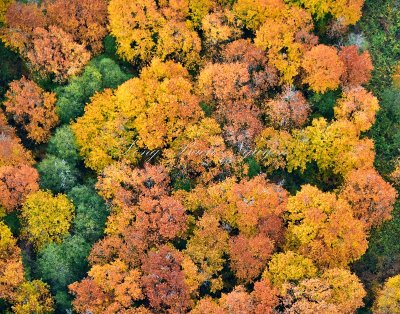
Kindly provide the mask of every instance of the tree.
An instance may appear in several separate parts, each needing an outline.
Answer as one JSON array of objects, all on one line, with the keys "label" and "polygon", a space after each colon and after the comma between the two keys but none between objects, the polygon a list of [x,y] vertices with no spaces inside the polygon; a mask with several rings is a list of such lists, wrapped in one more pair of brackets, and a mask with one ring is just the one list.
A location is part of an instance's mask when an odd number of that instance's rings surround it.
[{"label": "tree", "polygon": [[267,60],[262,51],[254,46],[250,41],[238,40],[228,45],[223,52],[224,63],[208,64],[200,73],[198,80],[198,92],[202,100],[213,109],[215,109],[214,116],[219,122],[224,124],[224,137],[231,145],[239,149],[251,147],[254,139],[262,130],[262,123],[260,119],[261,111],[258,105],[270,87],[275,86],[277,82],[276,71],[267,65]]},{"label": "tree", "polygon": [[197,33],[187,27],[187,23],[183,22],[168,21],[164,27],[160,29],[158,35],[156,56],[163,60],[172,60],[184,64],[187,69],[191,70],[196,69],[201,60],[200,57],[201,41]]},{"label": "tree", "polygon": [[274,310],[278,303],[278,296],[277,298],[278,291],[272,287],[271,282],[266,278],[264,278],[254,284],[254,288],[251,294],[255,304],[254,314],[270,314],[274,313]]},{"label": "tree", "polygon": [[0,23],[3,23],[4,21],[4,15],[6,12],[9,6],[12,4],[13,0],[1,0],[0,3]]},{"label": "tree", "polygon": [[375,121],[376,112],[380,109],[378,99],[371,93],[361,87],[357,87],[349,90],[344,91],[342,98],[339,99],[336,106],[334,107],[335,117],[337,119],[347,119],[351,121],[356,127],[360,131],[366,131],[371,128],[371,127]]},{"label": "tree", "polygon": [[9,86],[9,89],[6,94],[6,100],[4,103],[6,111],[13,119],[17,123],[22,126],[27,133],[28,137],[38,143],[46,142],[49,139],[51,128],[57,124],[58,118],[56,114],[54,105],[56,101],[55,94],[46,92],[34,82],[22,77],[20,80],[11,82]]},{"label": "tree", "polygon": [[117,209],[123,209],[130,211],[132,207],[138,203],[140,197],[158,199],[163,196],[166,196],[170,190],[170,179],[165,168],[161,166],[154,166],[148,163],[145,164],[143,168],[132,167],[128,164],[123,162],[116,162],[105,169],[103,173],[99,178],[96,186],[104,200]]},{"label": "tree", "polygon": [[116,39],[118,44],[117,51],[118,55],[124,60],[134,62],[138,59],[144,62],[149,62],[153,56],[157,43],[155,33],[158,32],[164,21],[162,15],[158,12],[156,4],[154,0],[149,0],[141,1],[137,0],[133,1],[111,0],[108,6],[109,21],[111,33]]},{"label": "tree", "polygon": [[351,206],[355,217],[365,222],[368,228],[380,226],[384,221],[391,219],[391,213],[397,197],[397,192],[390,184],[384,181],[384,180],[375,169],[358,169],[350,172],[347,176],[343,187],[340,196],[347,200]]},{"label": "tree", "polygon": [[291,0],[291,2],[297,2],[305,6],[311,13],[316,15],[320,19],[326,15],[331,14],[335,18],[345,25],[351,25],[356,23],[361,17],[364,0],[338,0],[340,1],[332,0]]},{"label": "tree", "polygon": [[150,305],[156,312],[186,313],[191,304],[188,288],[185,284],[184,279],[184,275],[181,269],[181,265],[183,260],[183,254],[175,249],[167,246],[162,246],[157,251],[149,252],[147,256],[142,262],[142,267],[143,274],[142,278],[143,290],[149,301]]},{"label": "tree", "polygon": [[24,203],[28,195],[39,190],[38,179],[39,181],[39,175],[37,171],[33,168],[27,165],[22,165],[18,166],[6,166],[0,167],[0,207],[2,207],[7,211],[5,212],[10,212],[16,209]]},{"label": "tree", "polygon": [[242,159],[234,154],[226,145],[222,136],[222,131],[218,123],[213,118],[204,118],[198,123],[188,127],[181,136],[176,139],[172,144],[170,148],[163,151],[163,158],[161,162],[172,172],[178,172],[176,176],[181,176],[197,183],[201,183],[205,184],[217,180],[223,180],[224,178],[236,175],[240,177],[243,172],[245,172]]},{"label": "tree", "polygon": [[93,266],[88,273],[88,277],[79,282],[75,282],[69,286],[70,291],[75,297],[73,304],[75,310],[79,313],[86,313],[89,311],[94,314],[107,313],[120,313],[131,308],[133,302],[144,299],[141,286],[141,274],[139,270],[135,269],[130,269],[123,261],[116,260],[109,264]]},{"label": "tree", "polygon": [[302,67],[305,72],[303,82],[309,85],[312,90],[316,92],[323,93],[329,90],[333,90],[339,87],[340,78],[345,72],[345,66],[339,57],[336,48],[320,44],[312,48],[304,54],[304,57],[302,61]]},{"label": "tree", "polygon": [[283,93],[279,95],[276,99],[269,100],[265,103],[264,110],[266,114],[271,125],[275,128],[279,128],[289,130],[293,128],[300,128],[306,122],[311,111],[310,105],[300,91],[296,91],[290,88],[286,88]]},{"label": "tree", "polygon": [[268,17],[258,30],[254,41],[256,45],[267,52],[269,64],[277,68],[281,75],[281,82],[285,83],[292,84],[294,77],[298,75],[302,57],[304,53],[317,43],[318,39],[316,36],[312,35],[313,23],[311,15],[304,10],[296,7],[290,7],[286,5],[283,10],[280,10],[278,16]]},{"label": "tree", "polygon": [[56,26],[50,26],[48,30],[39,27],[34,30],[33,35],[32,46],[27,53],[27,57],[31,65],[33,70],[38,72],[44,76],[48,76],[56,82],[63,83],[71,76],[79,74],[90,59],[91,55],[83,46],[74,42],[72,36]]},{"label": "tree", "polygon": [[286,283],[297,283],[304,279],[312,278],[316,276],[317,270],[312,260],[303,256],[292,251],[287,251],[283,253],[278,253],[273,256],[268,264],[268,269],[266,269],[263,275],[263,278],[269,278],[274,286],[279,288],[283,287]]},{"label": "tree", "polygon": [[230,238],[229,245],[230,266],[236,276],[240,281],[245,283],[254,281],[259,275],[265,267],[269,258],[270,258],[274,249],[274,242],[268,237],[263,234],[259,234],[252,237],[248,237],[241,235],[235,236]]},{"label": "tree", "polygon": [[105,223],[108,213],[106,206],[101,198],[92,187],[79,185],[73,187],[68,194],[68,198],[72,200],[76,209],[76,215],[73,221],[73,227],[74,233],[83,237],[87,242],[92,244],[102,236],[105,227]]},{"label": "tree", "polygon": [[368,51],[364,51],[360,55],[358,46],[352,45],[353,46],[342,47],[339,53],[340,58],[344,64],[346,69],[341,78],[342,86],[356,86],[368,83],[371,77],[371,72],[374,68],[372,62],[371,57]]},{"label": "tree", "polygon": [[107,33],[106,25],[107,17],[107,1],[103,0],[98,0],[94,1],[90,0],[75,0],[71,1],[61,0],[56,0],[46,2],[46,15],[50,23],[61,28],[66,32],[72,35],[75,41],[87,47],[91,51],[96,54],[102,51],[102,41]]},{"label": "tree", "polygon": [[7,166],[16,166],[21,164],[32,165],[34,162],[31,153],[25,149],[22,145],[20,139],[16,135],[14,129],[8,125],[5,117],[3,113],[4,112],[0,112],[0,134],[1,138],[0,143],[0,167]]},{"label": "tree", "polygon": [[23,237],[33,244],[37,250],[42,249],[46,244],[54,242],[59,244],[66,235],[67,237],[71,222],[74,216],[74,206],[65,195],[60,194],[54,197],[50,192],[43,191],[39,191],[29,195],[21,210],[21,217],[23,226],[22,231]]},{"label": "tree", "polygon": [[223,289],[223,281],[220,273],[224,267],[225,261],[224,255],[228,249],[228,240],[229,236],[227,232],[219,228],[219,221],[215,216],[206,213],[196,224],[196,228],[192,237],[189,239],[185,253],[189,255],[193,261],[199,268],[199,269],[204,275],[206,281],[210,283],[211,287],[210,286],[211,291],[217,291]]},{"label": "tree", "polygon": [[399,309],[400,299],[399,295],[400,281],[400,275],[395,275],[397,276],[390,277],[385,283],[378,293],[378,295],[374,305],[374,313],[380,314],[387,313],[391,313],[395,314],[399,313]]},{"label": "tree", "polygon": [[290,293],[286,295],[286,300],[284,302],[288,307],[286,312],[291,313],[315,313],[316,311],[320,313],[353,313],[364,304],[362,300],[366,293],[359,279],[349,271],[344,269],[333,268],[324,272],[320,278],[316,278],[306,279],[302,281],[296,286],[290,288]]},{"label": "tree", "polygon": [[281,11],[285,9],[285,5],[283,1],[279,0],[238,0],[233,7],[233,11],[239,19],[241,19],[246,27],[247,28],[255,32],[268,18],[272,18],[278,16]]},{"label": "tree", "polygon": [[24,275],[21,252],[20,248],[17,245],[17,241],[13,236],[10,229],[1,220],[0,225],[0,298],[9,301],[9,302],[15,299],[18,287],[21,285],[24,280]]},{"label": "tree", "polygon": [[45,246],[38,255],[37,262],[37,269],[42,279],[49,283],[54,291],[67,290],[67,286],[75,281],[80,279],[85,275],[86,271],[87,263],[86,259],[90,251],[90,245],[81,236],[71,236],[61,243],[62,244],[51,243]]},{"label": "tree", "polygon": [[80,150],[80,154],[83,158],[86,166],[100,173],[104,168],[112,163],[113,159],[122,158],[135,162],[139,157],[138,153],[133,149],[128,149],[134,142],[134,132],[120,128],[128,120],[122,116],[121,111],[115,99],[114,93],[107,88],[104,92],[96,94],[91,98],[91,102],[85,107],[85,115],[77,120],[71,127],[75,135],[78,146]]},{"label": "tree", "polygon": [[220,305],[225,309],[227,313],[254,313],[254,305],[252,301],[251,295],[247,292],[243,286],[236,286],[232,292],[228,293],[222,295],[219,301]]},{"label": "tree", "polygon": [[367,249],[367,243],[364,223],[354,218],[350,205],[346,201],[337,198],[335,194],[327,192],[322,192],[316,188],[310,185],[304,185],[298,193],[294,196],[289,197],[287,208],[288,213],[287,216],[288,227],[287,240],[287,247],[295,252],[312,259],[318,266],[327,267],[344,267],[361,257]]},{"label": "tree", "polygon": [[186,127],[198,121],[204,115],[198,103],[198,98],[194,95],[192,82],[188,73],[181,65],[170,61],[164,63],[155,58],[150,66],[142,70],[139,78],[132,79],[124,83],[113,93],[109,90],[94,96],[91,103],[87,106],[85,115],[77,120],[77,123],[72,126],[82,155],[85,159],[86,165],[100,172],[106,166],[114,160],[127,159],[134,163],[140,158],[139,149],[155,150],[164,148],[182,133]]},{"label": "tree", "polygon": [[71,78],[68,85],[59,87],[57,91],[58,99],[56,105],[58,114],[62,123],[68,123],[72,120],[74,121],[76,118],[83,115],[85,106],[96,92],[100,92],[105,88],[115,88],[121,84],[129,78],[129,76],[123,72],[117,63],[111,59],[103,57],[99,57],[91,60],[89,64],[85,68],[81,75]]},{"label": "tree", "polygon": [[15,50],[24,55],[31,43],[35,27],[45,28],[47,25],[47,20],[42,10],[37,3],[21,3],[13,0],[6,12],[4,17],[5,27],[1,32],[0,36],[7,46]]},{"label": "tree", "polygon": [[17,295],[15,299],[12,307],[13,313],[20,314],[31,313],[44,314],[53,312],[54,308],[54,303],[50,293],[48,285],[39,280],[34,280],[30,282],[29,281],[22,283],[19,287]]},{"label": "tree", "polygon": [[242,24],[234,15],[234,13],[226,9],[227,10],[213,12],[207,15],[202,19],[201,24],[201,30],[203,31],[204,41],[203,39],[204,44],[207,48],[207,55],[216,59],[218,58],[219,49],[226,43],[240,38],[242,34],[242,30],[241,28]]},{"label": "tree", "polygon": [[65,125],[56,129],[55,133],[50,139],[47,149],[47,154],[52,155],[64,160],[71,166],[76,165],[80,160],[79,152],[77,146],[75,137],[71,128],[69,125]]},{"label": "tree", "polygon": [[78,178],[78,170],[74,166],[69,164],[63,159],[50,155],[49,155],[36,166],[40,175],[40,185],[43,190],[50,190],[54,192],[54,193],[67,192],[75,186],[77,182]]}]

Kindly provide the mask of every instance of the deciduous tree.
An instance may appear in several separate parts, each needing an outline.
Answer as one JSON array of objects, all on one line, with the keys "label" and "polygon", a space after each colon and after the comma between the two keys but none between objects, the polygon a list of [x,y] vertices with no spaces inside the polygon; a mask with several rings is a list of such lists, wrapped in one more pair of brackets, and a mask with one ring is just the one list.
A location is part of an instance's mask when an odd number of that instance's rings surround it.
[{"label": "deciduous tree", "polygon": [[102,49],[102,41],[107,33],[106,25],[107,21],[107,1],[103,0],[74,0],[70,1],[64,0],[48,0],[45,7],[46,9],[46,15],[50,23],[61,28],[66,32],[72,35],[75,41],[85,46],[94,53],[99,53]]},{"label": "deciduous tree", "polygon": [[305,72],[303,82],[309,85],[312,90],[319,93],[323,93],[329,90],[334,90],[339,87],[340,79],[345,72],[345,66],[339,57],[336,48],[321,44],[312,48],[304,54],[304,57],[302,61],[302,66]]},{"label": "deciduous tree", "polygon": [[143,259],[142,266],[143,275],[142,278],[143,289],[145,294],[149,301],[150,305],[156,312],[186,313],[191,304],[189,292],[184,280],[184,274],[181,269],[183,260],[183,254],[175,249],[168,246],[162,246],[156,251],[148,253],[147,257]]},{"label": "deciduous tree", "polygon": [[7,212],[11,212],[20,206],[25,202],[26,198],[30,193],[35,192],[39,189],[38,181],[39,179],[39,175],[37,171],[33,168],[27,165],[23,164],[19,166],[6,166],[0,167],[0,207],[3,207]]},{"label": "deciduous tree", "polygon": [[18,287],[23,283],[24,279],[24,273],[23,268],[21,251],[17,244],[16,240],[13,236],[10,229],[2,222],[0,222],[0,298],[9,301],[9,302],[15,299]]},{"label": "deciduous tree", "polygon": [[17,295],[13,303],[12,309],[14,313],[18,314],[33,313],[42,314],[51,313],[54,309],[54,302],[52,298],[49,290],[49,286],[40,280],[35,280],[31,281],[27,281],[21,284],[18,290]]},{"label": "deciduous tree", "polygon": [[324,267],[344,267],[361,257],[367,249],[367,243],[364,223],[354,218],[350,205],[346,201],[337,198],[335,194],[327,192],[322,192],[313,186],[305,185],[296,195],[289,198],[287,208],[288,212],[287,217],[288,226],[287,243],[287,247],[315,261],[317,265]]},{"label": "deciduous tree", "polygon": [[366,131],[372,126],[375,121],[376,112],[380,109],[378,99],[371,93],[361,87],[356,87],[349,90],[344,91],[343,96],[338,100],[337,104],[334,109],[336,119],[347,119],[353,123],[359,131]]},{"label": "deciduous tree", "polygon": [[269,63],[278,69],[281,74],[281,82],[292,84],[294,77],[298,75],[302,57],[304,53],[317,43],[317,37],[311,34],[313,27],[313,23],[311,15],[304,10],[296,7],[285,6],[283,10],[281,10],[277,16],[267,18],[256,33],[256,37],[254,41],[256,45],[266,51],[269,59]]},{"label": "deciduous tree", "polygon": [[34,29],[33,36],[32,45],[27,53],[27,57],[33,69],[43,75],[48,76],[56,82],[62,83],[72,76],[80,73],[82,69],[90,59],[90,54],[85,48],[85,47],[75,42],[74,41],[72,36],[56,26],[50,26],[48,30],[40,27]]},{"label": "deciduous tree", "polygon": [[385,221],[390,219],[397,196],[397,192],[390,184],[386,182],[375,169],[359,169],[351,171],[346,177],[345,183],[341,192],[340,196],[347,200],[352,207],[355,217],[365,222],[368,227],[376,227],[381,225]]},{"label": "deciduous tree", "polygon": [[400,275],[395,275],[397,276],[390,277],[385,283],[378,293],[378,295],[374,305],[374,313],[381,314],[387,313],[391,313],[396,314],[400,312]]},{"label": "deciduous tree", "polygon": [[29,195],[26,200],[22,208],[21,213],[22,222],[23,226],[22,230],[23,236],[39,250],[46,244],[54,242],[60,243],[64,237],[68,234],[71,222],[74,216],[74,205],[70,202],[66,196],[61,194],[54,196],[49,192],[43,191],[39,191]]},{"label": "deciduous tree", "polygon": [[265,104],[264,110],[268,118],[269,123],[276,128],[289,130],[293,128],[300,128],[306,122],[311,111],[311,107],[301,92],[294,90],[290,88],[286,88],[283,93],[279,95],[276,99],[268,100]]},{"label": "deciduous tree", "polygon": [[6,111],[12,118],[15,122],[22,126],[27,133],[28,137],[38,143],[45,142],[49,139],[51,130],[58,122],[58,118],[55,111],[55,107],[56,97],[54,93],[45,92],[42,88],[32,81],[22,77],[20,80],[11,82],[9,86],[9,89],[6,94],[6,100],[4,103]]},{"label": "deciduous tree", "polygon": [[345,66],[345,71],[341,77],[341,81],[343,86],[355,86],[368,83],[371,77],[371,72],[374,68],[372,62],[371,57],[368,51],[361,52],[360,54],[358,46],[352,45],[353,46],[342,47],[339,53],[339,56]]},{"label": "deciduous tree", "polygon": [[85,278],[80,282],[76,282],[68,286],[70,290],[76,297],[73,303],[74,309],[79,313],[86,313],[89,311],[95,314],[106,313],[120,313],[131,308],[133,302],[143,299],[143,295],[140,281],[141,277],[140,271],[136,269],[130,269],[123,261],[117,260],[109,264],[93,266],[88,273],[89,277]]},{"label": "deciduous tree", "polygon": [[38,27],[45,28],[47,25],[47,20],[42,10],[37,3],[22,3],[15,1],[8,8],[4,18],[5,26],[0,33],[0,36],[7,46],[17,51],[24,56],[31,43],[34,29]]}]

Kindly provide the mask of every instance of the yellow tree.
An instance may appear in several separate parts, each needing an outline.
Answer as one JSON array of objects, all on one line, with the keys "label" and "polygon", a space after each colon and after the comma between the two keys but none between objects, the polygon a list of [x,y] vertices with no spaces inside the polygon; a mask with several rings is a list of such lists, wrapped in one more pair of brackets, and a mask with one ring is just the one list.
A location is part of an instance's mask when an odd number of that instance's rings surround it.
[{"label": "yellow tree", "polygon": [[378,295],[374,305],[374,313],[380,314],[384,314],[389,313],[396,314],[400,313],[400,275],[395,275],[397,276],[390,277],[385,283],[378,293]]},{"label": "yellow tree", "polygon": [[0,23],[4,23],[4,16],[6,12],[8,7],[12,4],[14,0],[0,0]]},{"label": "yellow tree", "polygon": [[304,53],[317,43],[317,37],[311,34],[313,27],[313,21],[311,15],[304,10],[297,7],[291,7],[287,6],[282,10],[280,10],[278,15],[273,17],[268,17],[256,33],[255,44],[266,51],[269,59],[269,63],[275,67],[280,71],[282,82],[291,84],[295,76],[298,75],[302,57]]},{"label": "yellow tree", "polygon": [[289,197],[287,208],[287,219],[288,225],[287,242],[286,244],[288,248],[305,256],[313,260],[318,266],[327,267],[344,267],[361,257],[367,249],[367,243],[364,223],[354,218],[351,207],[346,201],[337,198],[335,194],[327,192],[323,192],[312,186],[308,185],[304,185],[298,193],[294,196]]},{"label": "yellow tree", "polygon": [[19,314],[34,313],[41,314],[45,314],[50,313],[54,311],[54,302],[51,296],[48,285],[40,280],[34,280],[32,281],[26,281],[20,285],[12,307],[13,313]]},{"label": "yellow tree", "polygon": [[87,166],[99,172],[113,161],[124,158],[134,163],[140,158],[139,149],[154,150],[165,148],[190,125],[198,121],[203,115],[198,99],[194,94],[192,82],[186,69],[179,64],[169,61],[165,63],[156,58],[149,67],[143,69],[139,78],[134,78],[124,83],[114,92],[108,90],[94,96],[91,102],[86,108],[84,116],[78,119],[72,127],[83,157]]},{"label": "yellow tree", "polygon": [[239,19],[243,21],[244,25],[250,30],[255,31],[269,18],[273,18],[279,15],[281,11],[285,9],[285,5],[283,0],[238,0],[233,7],[233,12]]},{"label": "yellow tree", "polygon": [[147,0],[143,1],[139,0],[130,1],[116,0],[110,0],[108,7],[109,19],[111,34],[116,38],[118,43],[117,52],[124,60],[133,61],[138,58],[143,61],[147,62],[151,60],[156,44],[154,33],[158,31],[161,26],[165,21],[158,10],[154,0]]},{"label": "yellow tree", "polygon": [[21,210],[22,228],[23,237],[25,238],[34,245],[36,249],[41,249],[45,245],[53,242],[60,243],[64,237],[68,235],[71,223],[74,216],[74,206],[70,200],[66,196],[61,194],[54,196],[49,192],[45,191],[39,191],[33,193],[28,196]]}]

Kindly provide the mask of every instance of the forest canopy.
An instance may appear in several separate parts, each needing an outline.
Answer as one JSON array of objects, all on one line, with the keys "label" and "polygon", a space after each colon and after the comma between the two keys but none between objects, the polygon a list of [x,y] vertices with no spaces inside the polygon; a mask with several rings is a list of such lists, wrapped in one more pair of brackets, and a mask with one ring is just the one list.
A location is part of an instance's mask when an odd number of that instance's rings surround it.
[{"label": "forest canopy", "polygon": [[210,314],[327,313],[398,313],[400,308],[400,263],[398,190],[400,186],[400,47],[398,39],[400,8],[395,0],[44,0],[38,1],[0,0],[0,313],[35,314],[58,313],[126,314],[175,313]]}]

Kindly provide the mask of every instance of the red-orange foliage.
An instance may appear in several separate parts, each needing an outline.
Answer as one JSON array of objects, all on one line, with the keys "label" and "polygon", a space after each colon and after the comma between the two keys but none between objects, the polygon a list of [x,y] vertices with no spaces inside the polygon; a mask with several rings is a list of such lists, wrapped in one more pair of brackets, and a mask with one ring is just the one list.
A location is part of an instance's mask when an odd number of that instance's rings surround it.
[{"label": "red-orange foliage", "polygon": [[274,249],[274,242],[267,236],[261,233],[252,237],[248,237],[241,235],[230,238],[229,245],[230,265],[236,276],[240,280],[246,282],[254,280],[264,269]]},{"label": "red-orange foliage", "polygon": [[397,194],[396,190],[388,183],[384,181],[384,180],[375,169],[359,169],[351,172],[347,175],[343,189],[340,195],[351,204],[355,217],[363,221],[365,221],[368,227],[375,227],[380,225],[385,221],[390,219],[394,204],[396,200]]},{"label": "red-orange foliage", "polygon": [[23,77],[20,80],[11,82],[8,90],[5,96],[6,100],[4,103],[6,110],[14,120],[17,123],[22,126],[27,133],[28,137],[38,143],[45,142],[49,139],[51,130],[58,122],[58,117],[55,110],[55,105],[56,99],[55,94],[46,92],[34,82]]},{"label": "red-orange foliage", "polygon": [[182,313],[187,313],[188,308],[191,306],[191,302],[188,288],[184,281],[184,275],[182,271],[181,266],[184,257],[182,253],[168,246],[164,246],[155,252],[149,252],[147,257],[143,259],[142,266],[143,275],[142,278],[143,290],[149,301],[152,308],[157,312]]},{"label": "red-orange foliage", "polygon": [[265,105],[265,112],[269,119],[271,125],[276,128],[287,129],[298,128],[302,126],[306,122],[311,111],[310,105],[300,91],[296,91],[289,88],[286,88],[283,93],[279,95],[276,99],[267,101]]},{"label": "red-orange foliage", "polygon": [[88,273],[89,277],[80,282],[73,283],[69,287],[70,290],[76,297],[73,302],[74,308],[78,313],[86,313],[89,311],[95,314],[105,314],[120,313],[120,311],[131,308],[133,302],[143,298],[140,282],[140,272],[135,269],[129,269],[125,263],[117,259],[116,261],[109,264],[101,265],[95,265]]},{"label": "red-orange foliage", "polygon": [[17,245],[16,240],[13,236],[10,229],[2,222],[0,222],[0,298],[9,301],[13,300],[15,298],[18,286],[23,282],[24,278],[21,251]]},{"label": "red-orange foliage", "polygon": [[276,70],[267,65],[267,60],[262,50],[254,46],[250,41],[242,40],[238,40],[228,45],[222,53],[224,63],[208,64],[200,73],[198,85],[198,89],[203,101],[217,110],[214,114],[218,121],[224,123],[225,138],[232,144],[237,147],[243,147],[247,148],[251,146],[253,139],[262,131],[262,124],[260,119],[261,111],[258,106],[260,99],[266,95],[268,89],[277,84],[277,79]]},{"label": "red-orange foliage", "polygon": [[48,0],[46,4],[46,14],[50,23],[61,28],[66,32],[72,35],[75,41],[86,46],[87,48],[95,53],[99,53],[102,49],[102,41],[107,33],[106,25],[107,23],[107,0]]},{"label": "red-orange foliage", "polygon": [[84,46],[75,43],[72,36],[56,26],[50,26],[48,30],[39,27],[34,29],[32,44],[27,54],[27,58],[31,64],[33,69],[44,75],[50,75],[52,79],[57,82],[65,82],[70,76],[78,74],[90,59],[90,53],[86,50]]},{"label": "red-orange foliage", "polygon": [[254,304],[251,295],[247,292],[243,286],[237,286],[232,292],[222,295],[220,301],[221,306],[229,313],[242,314],[249,313],[253,313],[254,309]]},{"label": "red-orange foliage", "polygon": [[264,278],[254,284],[254,288],[251,294],[254,300],[255,306],[254,310],[254,314],[270,314],[274,313],[274,309],[278,302],[278,296],[277,298],[278,291],[274,288],[272,286],[270,282],[267,278]]},{"label": "red-orange foliage", "polygon": [[116,162],[107,167],[99,177],[98,182],[96,186],[101,196],[108,202],[114,206],[121,209],[129,210],[139,201],[139,197],[146,197],[158,199],[160,197],[168,193],[170,180],[167,171],[161,166],[153,166],[147,163],[144,165],[143,169],[136,168],[122,161],[120,162]]},{"label": "red-orange foliage", "polygon": [[38,172],[33,168],[27,165],[22,165],[14,167],[8,166],[0,167],[0,207],[4,207],[8,213],[15,209],[22,204],[25,200],[27,195],[38,190],[39,188],[38,182],[39,178]]},{"label": "red-orange foliage", "polygon": [[345,71],[342,75],[341,80],[342,85],[347,86],[355,86],[363,84],[368,83],[371,77],[371,72],[374,68],[372,62],[369,52],[365,51],[360,54],[357,46],[353,45],[353,46],[342,47],[340,53],[339,51],[339,56],[345,66]]},{"label": "red-orange foliage", "polygon": [[5,166],[15,166],[21,164],[33,165],[33,159],[31,154],[29,151],[25,150],[21,143],[20,139],[16,135],[14,129],[9,126],[3,113],[0,110],[0,167]]},{"label": "red-orange foliage", "polygon": [[333,90],[339,87],[340,79],[345,70],[344,64],[339,57],[336,48],[320,44],[312,48],[304,54],[304,57],[302,62],[302,66],[305,72],[303,82],[309,84],[310,88],[316,92],[323,93],[329,90]]},{"label": "red-orange foliage", "polygon": [[45,16],[42,11],[35,2],[26,4],[15,1],[9,6],[5,16],[5,22],[6,26],[1,33],[1,38],[5,41],[6,45],[18,50],[20,53],[24,54],[32,39],[34,29],[38,27],[43,28],[48,24]]}]

